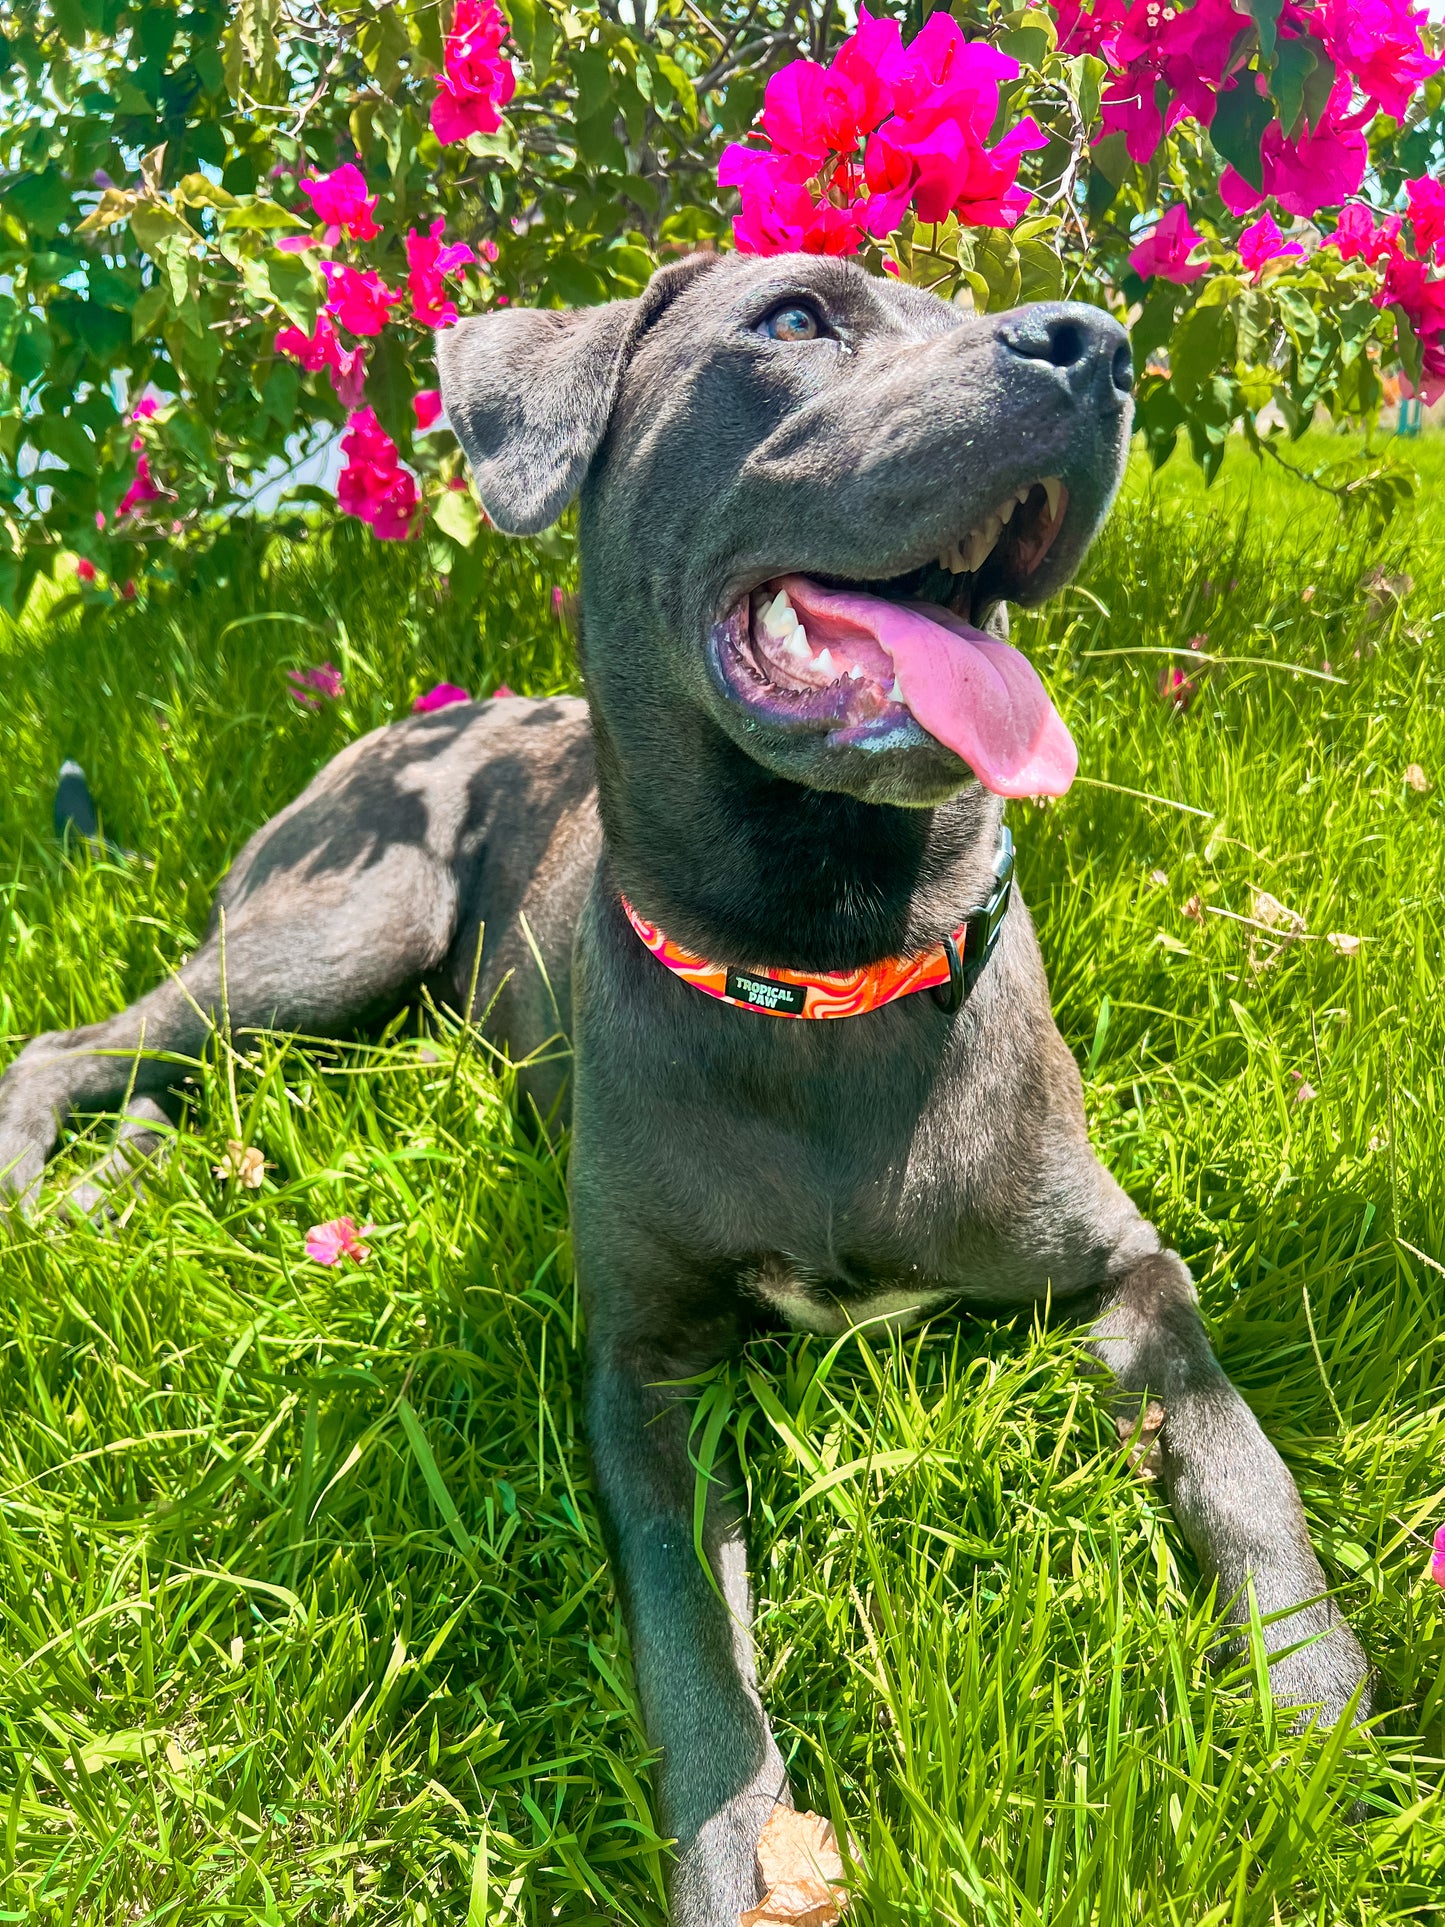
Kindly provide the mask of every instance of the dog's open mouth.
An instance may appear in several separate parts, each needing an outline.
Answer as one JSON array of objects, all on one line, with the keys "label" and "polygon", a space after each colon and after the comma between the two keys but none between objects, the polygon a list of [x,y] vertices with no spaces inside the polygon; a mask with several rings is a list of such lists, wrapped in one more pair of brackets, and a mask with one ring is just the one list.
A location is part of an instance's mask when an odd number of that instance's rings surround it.
[{"label": "dog's open mouth", "polygon": [[1073,781],[1078,755],[1033,666],[1018,651],[975,626],[999,600],[1019,592],[1048,553],[1067,513],[1068,491],[1056,477],[1025,486],[927,563],[892,578],[855,582],[787,574],[770,579],[739,599],[717,632],[715,661],[731,697],[772,728],[824,733],[832,745],[880,750],[918,740],[915,724],[960,757],[987,788],[1003,796],[1062,795]]}]

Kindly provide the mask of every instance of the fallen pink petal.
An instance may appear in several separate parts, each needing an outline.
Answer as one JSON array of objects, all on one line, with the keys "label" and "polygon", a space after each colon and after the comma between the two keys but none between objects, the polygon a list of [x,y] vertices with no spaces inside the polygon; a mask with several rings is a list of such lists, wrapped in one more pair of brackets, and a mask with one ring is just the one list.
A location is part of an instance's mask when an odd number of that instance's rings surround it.
[{"label": "fallen pink petal", "polygon": [[1168,702],[1176,712],[1185,711],[1197,692],[1197,683],[1181,669],[1173,665],[1167,665],[1161,672],[1157,686],[1159,696]]},{"label": "fallen pink petal", "polygon": [[515,696],[515,692],[505,683],[499,683],[493,692],[493,699],[510,698]]},{"label": "fallen pink petal", "polygon": [[344,694],[344,685],[341,673],[332,663],[326,662],[321,665],[301,670],[288,670],[286,674],[291,686],[289,694],[305,707],[319,707],[319,697],[337,700]]},{"label": "fallen pink petal", "polygon": [[469,702],[471,698],[469,691],[461,686],[447,682],[440,682],[427,692],[416,697],[412,704],[412,713],[421,714],[430,713],[455,704]]},{"label": "fallen pink petal", "polygon": [[370,1255],[370,1247],[362,1241],[376,1228],[370,1223],[358,1227],[353,1218],[344,1216],[311,1227],[305,1237],[305,1252],[314,1262],[329,1267],[335,1266],[345,1257],[359,1264]]}]

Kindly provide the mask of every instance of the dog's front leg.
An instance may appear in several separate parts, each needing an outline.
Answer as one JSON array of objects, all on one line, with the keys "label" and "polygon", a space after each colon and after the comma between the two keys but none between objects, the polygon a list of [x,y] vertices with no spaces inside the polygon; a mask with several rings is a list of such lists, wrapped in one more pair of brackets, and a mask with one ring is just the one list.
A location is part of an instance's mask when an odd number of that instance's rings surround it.
[{"label": "dog's front leg", "polygon": [[1280,1615],[1263,1629],[1277,1704],[1321,1709],[1321,1719],[1334,1721],[1358,1691],[1356,1718],[1368,1714],[1367,1661],[1354,1633],[1326,1594],[1327,1582],[1310,1542],[1304,1512],[1292,1477],[1246,1403],[1216,1360],[1202,1324],[1190,1273],[1175,1253],[1163,1252],[1145,1259],[1108,1287],[1088,1342],[1117,1382],[1116,1409],[1121,1431],[1142,1429],[1135,1447],[1148,1446],[1179,1523],[1206,1576],[1218,1578],[1218,1596],[1237,1624],[1249,1620],[1248,1589],[1251,1585],[1261,1616]]},{"label": "dog's front leg", "polygon": [[678,1842],[670,1896],[676,1927],[736,1927],[739,1912],[760,1898],[755,1850],[759,1832],[778,1802],[789,1803],[786,1773],[761,1705],[755,1679],[743,1511],[714,1473],[706,1508],[703,1538],[708,1568],[698,1558],[694,1535],[695,1472],[688,1449],[692,1400],[674,1382],[707,1368],[727,1348],[711,1344],[681,1351],[612,1338],[593,1327],[589,1376],[588,1423],[600,1509],[630,1636],[634,1671],[647,1734],[662,1751],[657,1780],[661,1824]]}]

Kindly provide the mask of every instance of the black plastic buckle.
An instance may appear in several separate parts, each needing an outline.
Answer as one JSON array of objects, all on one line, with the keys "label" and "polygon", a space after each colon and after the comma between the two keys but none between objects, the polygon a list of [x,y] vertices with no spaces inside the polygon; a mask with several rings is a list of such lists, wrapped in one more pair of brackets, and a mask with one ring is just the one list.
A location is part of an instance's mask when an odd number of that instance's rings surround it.
[{"label": "black plastic buckle", "polygon": [[1000,841],[994,864],[995,887],[981,909],[966,921],[962,952],[952,932],[942,939],[950,967],[949,982],[931,987],[934,999],[945,1012],[954,1013],[962,1006],[997,945],[1003,919],[1010,903],[1014,868],[1014,846],[1011,832],[1006,825],[1001,827]]}]

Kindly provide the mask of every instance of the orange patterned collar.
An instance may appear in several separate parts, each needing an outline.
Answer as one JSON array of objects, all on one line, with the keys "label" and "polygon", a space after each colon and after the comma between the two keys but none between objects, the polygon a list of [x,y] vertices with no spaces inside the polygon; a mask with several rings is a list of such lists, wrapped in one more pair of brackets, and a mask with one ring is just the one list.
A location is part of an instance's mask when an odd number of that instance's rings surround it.
[{"label": "orange patterned collar", "polygon": [[785,1017],[826,1019],[858,1015],[927,988],[946,1011],[958,1010],[996,946],[1010,898],[1014,863],[1012,835],[1004,826],[994,866],[995,886],[986,904],[938,943],[912,957],[890,958],[850,971],[811,973],[782,968],[747,970],[710,961],[682,948],[641,916],[624,896],[619,900],[634,931],[658,961],[697,989],[721,1001],[759,1012]]}]

